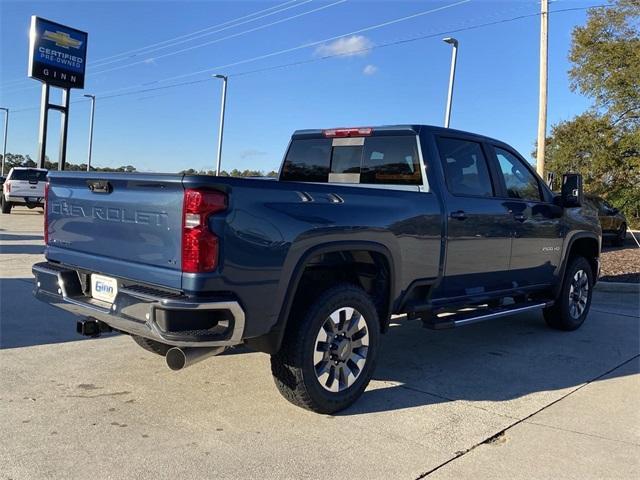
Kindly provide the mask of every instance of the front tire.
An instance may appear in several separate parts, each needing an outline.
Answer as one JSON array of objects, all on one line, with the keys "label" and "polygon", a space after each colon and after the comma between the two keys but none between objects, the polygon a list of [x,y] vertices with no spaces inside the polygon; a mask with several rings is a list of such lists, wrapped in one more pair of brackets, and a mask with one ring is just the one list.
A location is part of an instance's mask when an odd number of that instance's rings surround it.
[{"label": "front tire", "polygon": [[594,282],[592,269],[587,259],[581,256],[572,258],[566,269],[562,287],[560,293],[553,306],[544,309],[543,313],[546,323],[553,328],[566,331],[572,331],[578,329],[584,322],[589,312],[592,296]]},{"label": "front tire", "polygon": [[293,404],[318,413],[329,414],[346,408],[358,399],[368,385],[375,368],[380,331],[380,324],[374,303],[364,290],[351,284],[341,284],[327,290],[306,308],[298,308],[299,316],[295,313],[289,318],[289,325],[280,351],[271,357],[271,366],[276,386],[282,395]]}]

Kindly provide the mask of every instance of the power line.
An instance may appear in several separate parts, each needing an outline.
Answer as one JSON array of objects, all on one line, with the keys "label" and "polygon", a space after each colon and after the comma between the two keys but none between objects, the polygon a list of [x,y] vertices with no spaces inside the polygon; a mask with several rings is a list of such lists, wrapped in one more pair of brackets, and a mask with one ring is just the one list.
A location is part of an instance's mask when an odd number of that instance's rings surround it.
[{"label": "power line", "polygon": [[[349,52],[326,55],[320,57],[277,65],[227,75],[230,77],[238,77],[300,65],[307,64],[339,57],[350,56],[359,53],[363,53],[374,50],[396,46],[432,38],[437,38],[443,35],[452,34],[498,25],[515,21],[540,16],[540,11],[535,13],[519,15],[513,17],[475,25],[440,31],[440,32],[416,36],[385,43],[379,44]],[[116,98],[133,94],[153,91],[208,81],[208,78],[199,81],[181,82],[162,87],[152,87],[141,90],[110,95],[100,98]],[[552,13],[559,13],[572,11],[585,10],[591,8],[606,8],[611,6],[611,4],[605,4],[588,7],[578,7],[559,9],[549,12]]]},{"label": "power line", "polygon": [[[214,67],[210,67],[204,70],[189,73],[163,79],[155,80],[138,85],[140,87],[146,88],[148,86],[197,75],[204,73],[212,72],[215,70],[246,63],[273,56],[322,44],[327,42],[359,33],[376,29],[429,14],[456,6],[462,4],[470,2],[472,0],[461,0],[457,2],[440,7],[434,8],[396,19],[367,27],[351,32],[335,36],[284,50],[273,52],[256,57],[235,62],[235,63]],[[129,90],[137,86],[128,86],[103,92],[101,95]]]},{"label": "power line", "polygon": [[[534,17],[540,16],[540,12],[526,14],[470,26],[453,29],[445,30],[435,33],[411,37],[390,42],[375,45],[355,51],[351,51],[347,53],[342,53],[327,55],[310,59],[303,60],[246,71],[228,75],[230,77],[238,77],[317,62],[326,60],[384,48],[401,45],[431,38],[437,38],[443,35],[451,34],[474,30]],[[202,79],[181,82],[163,86],[151,87],[127,92],[117,93],[110,95],[103,94],[98,96],[101,100],[110,99],[151,92],[166,90],[178,87],[192,85],[212,81],[211,77]],[[577,7],[553,10],[549,12],[550,14],[584,10],[595,8],[608,8],[614,6],[611,4],[603,4],[586,7]],[[40,107],[27,107],[23,108],[11,109],[12,113],[37,110]],[[77,103],[88,102],[88,100],[78,100],[70,103]]]},{"label": "power line", "polygon": [[[349,0],[338,0],[332,3],[304,12],[246,30],[198,44],[187,47],[174,51],[166,53],[153,57],[153,61],[163,58],[175,55],[220,42],[229,39],[234,38],[266,28],[299,18],[346,2]],[[93,73],[93,75],[102,74],[127,68],[148,62],[148,59],[122,65],[116,66],[105,70],[101,70]]]},{"label": "power line", "polygon": [[320,40],[306,43],[285,49],[222,65],[211,67],[201,70],[149,82],[149,84],[161,83],[206,73],[210,73],[219,70],[252,62],[319,45],[342,38],[374,30],[430,14],[470,2],[472,0],[460,0],[451,4],[422,11],[414,14],[373,25],[345,33]]},{"label": "power line", "polygon": [[[93,61],[89,64],[89,68],[106,66],[106,65],[143,55],[184,43],[188,42],[248,23],[292,9],[314,1],[315,0],[290,0],[281,4],[265,9],[225,22],[211,26],[156,43],[134,49],[114,55]],[[249,18],[262,13],[266,14],[254,18]],[[280,9],[269,13],[265,13],[278,8]],[[293,5],[288,5],[295,2],[300,2]],[[245,21],[239,23],[240,19]],[[116,58],[125,56],[127,58]]]},{"label": "power line", "polygon": [[[230,77],[237,77],[295,66],[306,64],[329,59],[343,56],[347,56],[370,51],[432,38],[436,38],[448,34],[453,34],[511,22],[528,18],[540,16],[540,12],[536,12],[490,22],[459,28],[446,30],[435,33],[411,37],[390,42],[373,45],[368,47],[346,53],[333,54],[315,58],[293,62],[246,71],[227,75]],[[575,7],[550,11],[549,13],[559,13],[596,8],[607,8],[613,6],[610,4],[604,4],[587,7]]]}]

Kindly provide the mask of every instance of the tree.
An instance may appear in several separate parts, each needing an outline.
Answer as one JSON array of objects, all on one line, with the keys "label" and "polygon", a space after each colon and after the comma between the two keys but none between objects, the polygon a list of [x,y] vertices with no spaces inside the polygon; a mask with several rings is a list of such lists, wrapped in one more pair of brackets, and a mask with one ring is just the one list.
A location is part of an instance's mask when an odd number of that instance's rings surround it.
[{"label": "tree", "polygon": [[611,8],[593,8],[589,10],[586,25],[574,28],[572,46],[569,58],[572,64],[569,74],[572,89],[594,99],[590,110],[570,120],[553,125],[547,141],[545,160],[550,170],[558,172],[580,172],[583,176],[586,190],[604,197],[614,205],[624,211],[631,223],[640,224],[640,22],[640,2],[636,0],[618,0]]},{"label": "tree", "polygon": [[629,122],[638,125],[640,121],[640,3],[636,0],[618,0],[612,8],[596,8],[589,10],[587,25],[574,29],[572,47],[569,58],[573,65],[569,72],[572,89],[594,99],[596,109],[611,116],[614,122]]}]

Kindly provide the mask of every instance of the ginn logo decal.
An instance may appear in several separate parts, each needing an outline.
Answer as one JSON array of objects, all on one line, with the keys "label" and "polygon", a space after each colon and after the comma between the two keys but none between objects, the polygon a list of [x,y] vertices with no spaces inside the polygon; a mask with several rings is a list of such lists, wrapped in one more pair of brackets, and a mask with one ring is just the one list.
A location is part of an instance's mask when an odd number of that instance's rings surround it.
[{"label": "ginn logo decal", "polygon": [[168,216],[165,212],[158,212],[135,210],[113,207],[85,206],[75,205],[64,201],[60,202],[54,201],[50,203],[50,213],[68,217],[78,217],[93,218],[99,220],[111,222],[158,226],[162,226],[167,224]]},{"label": "ginn logo decal", "polygon": [[104,293],[110,295],[114,293],[114,289],[111,285],[104,283],[100,281],[97,281],[95,285],[95,291],[97,292]]}]

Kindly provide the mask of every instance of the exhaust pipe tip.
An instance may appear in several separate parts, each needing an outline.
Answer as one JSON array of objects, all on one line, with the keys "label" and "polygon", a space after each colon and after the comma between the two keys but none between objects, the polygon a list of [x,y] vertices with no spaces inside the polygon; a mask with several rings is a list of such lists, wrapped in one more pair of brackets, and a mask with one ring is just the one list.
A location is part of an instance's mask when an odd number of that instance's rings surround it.
[{"label": "exhaust pipe tip", "polygon": [[166,356],[166,362],[168,366],[171,370],[176,371],[183,369],[186,365],[186,356],[184,352],[181,348],[177,347],[173,347],[167,351]]},{"label": "exhaust pipe tip", "polygon": [[188,347],[184,348],[178,347],[174,347],[169,349],[165,357],[167,365],[171,370],[176,371],[181,370],[209,357],[217,355],[221,353],[225,350],[225,347]]}]

